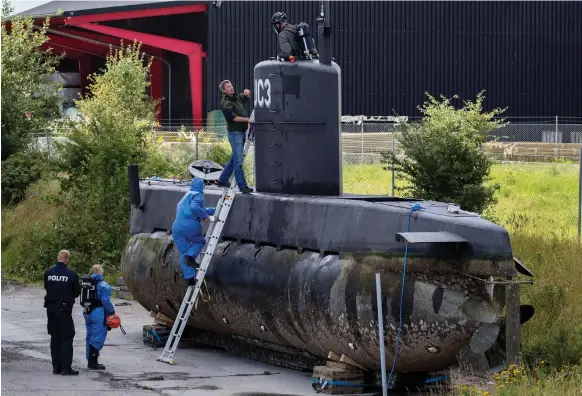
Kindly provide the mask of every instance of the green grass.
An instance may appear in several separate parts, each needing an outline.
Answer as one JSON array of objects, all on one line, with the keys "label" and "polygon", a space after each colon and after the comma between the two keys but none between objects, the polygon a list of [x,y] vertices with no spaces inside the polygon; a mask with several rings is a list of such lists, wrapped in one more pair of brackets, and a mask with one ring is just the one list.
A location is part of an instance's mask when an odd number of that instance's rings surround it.
[{"label": "green grass", "polygon": [[[30,280],[28,263],[23,258],[28,250],[38,248],[33,245],[30,236],[32,232],[41,232],[49,227],[58,218],[59,212],[58,208],[49,201],[60,191],[58,182],[51,180],[41,180],[28,187],[27,198],[15,207],[2,207],[1,246],[2,276],[18,281],[26,281]],[[55,262],[46,263],[47,269]]]},{"label": "green grass", "polygon": [[[380,195],[392,195],[392,176],[391,171],[383,170],[382,165],[344,165],[342,169],[343,177],[343,192],[347,194]],[[402,182],[396,179],[396,187],[402,186]]]},{"label": "green grass", "polygon": [[465,396],[489,396],[495,394],[499,396],[582,396],[582,366],[565,367],[559,370],[548,369],[543,363],[529,370],[525,370],[521,367],[513,366],[502,372],[494,375],[488,387],[463,385],[457,386],[454,395]]},{"label": "green grass", "polygon": [[572,239],[576,237],[577,229],[578,175],[579,169],[578,165],[560,164],[506,164],[494,166],[491,175],[494,181],[501,185],[496,212],[502,223],[513,231],[527,234],[564,239]]}]

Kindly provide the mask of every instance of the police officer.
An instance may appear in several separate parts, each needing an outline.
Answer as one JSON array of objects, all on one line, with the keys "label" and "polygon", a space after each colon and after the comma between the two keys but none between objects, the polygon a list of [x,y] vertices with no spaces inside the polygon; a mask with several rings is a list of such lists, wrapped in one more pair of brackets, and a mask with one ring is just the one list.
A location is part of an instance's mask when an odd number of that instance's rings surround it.
[{"label": "police officer", "polygon": [[46,293],[44,306],[47,310],[47,316],[48,320],[47,327],[48,332],[51,336],[51,353],[53,368],[53,374],[70,375],[77,375],[80,373],[72,369],[73,349],[73,339],[75,335],[75,331],[74,322],[72,316],[72,311],[75,300],[80,294],[80,286],[78,274],[67,267],[70,257],[69,251],[65,250],[61,250],[58,254],[57,261],[55,265],[45,271],[44,276],[44,286]]},{"label": "police officer", "polygon": [[278,58],[285,60],[290,60],[290,56],[297,57],[301,56],[301,46],[297,39],[296,32],[296,26],[287,22],[286,14],[282,12],[276,12],[272,17],[271,22],[278,36],[280,51]]}]

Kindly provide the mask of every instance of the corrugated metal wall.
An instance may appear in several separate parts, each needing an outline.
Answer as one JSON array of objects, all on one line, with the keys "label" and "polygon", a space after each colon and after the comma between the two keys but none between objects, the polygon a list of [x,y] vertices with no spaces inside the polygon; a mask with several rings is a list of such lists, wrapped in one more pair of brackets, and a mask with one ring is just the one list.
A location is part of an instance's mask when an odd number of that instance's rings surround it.
[{"label": "corrugated metal wall", "polygon": [[[388,115],[395,113],[412,116],[419,115],[417,108],[426,98],[424,93],[452,95],[456,93],[467,99],[474,99],[479,90],[486,89],[486,108],[508,107],[507,116],[582,116],[582,2],[450,2],[332,1],[333,55],[342,69],[343,101],[343,114]],[[252,88],[253,69],[255,64],[277,54],[276,37],[270,25],[270,16],[277,11],[285,11],[292,24],[304,20],[316,31],[316,18],[319,2],[297,1],[248,2],[244,1],[223,1],[220,8],[209,5],[206,107],[208,111],[219,108],[220,94],[217,87],[220,81],[227,78],[232,80],[237,90]]]}]

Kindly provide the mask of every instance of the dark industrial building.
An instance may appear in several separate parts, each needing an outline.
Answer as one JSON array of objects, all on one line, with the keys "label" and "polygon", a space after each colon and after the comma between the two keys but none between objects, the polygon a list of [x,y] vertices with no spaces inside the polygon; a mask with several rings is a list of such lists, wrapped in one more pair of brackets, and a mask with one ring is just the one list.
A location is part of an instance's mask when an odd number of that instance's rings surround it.
[{"label": "dark industrial building", "polygon": [[[507,116],[541,117],[556,116],[582,116],[582,2],[508,1],[504,2],[458,1],[445,2],[429,1],[331,1],[331,13],[333,56],[342,69],[342,114],[377,116],[395,115],[419,116],[418,106],[426,99],[425,92],[474,99],[479,91],[486,90],[486,108],[508,107]],[[291,23],[306,22],[316,31],[316,18],[321,1],[172,1],[84,2],[54,1],[25,12],[40,17],[51,15],[51,47],[66,52],[69,61],[62,64],[62,71],[80,71],[83,86],[87,74],[102,68],[108,47],[103,43],[117,44],[135,39],[143,42],[145,52],[153,56],[151,95],[163,99],[161,119],[211,119],[220,102],[219,81],[230,78],[237,90],[253,87],[253,69],[255,64],[277,54],[276,36],[270,24],[271,15],[277,11],[285,11]]]}]

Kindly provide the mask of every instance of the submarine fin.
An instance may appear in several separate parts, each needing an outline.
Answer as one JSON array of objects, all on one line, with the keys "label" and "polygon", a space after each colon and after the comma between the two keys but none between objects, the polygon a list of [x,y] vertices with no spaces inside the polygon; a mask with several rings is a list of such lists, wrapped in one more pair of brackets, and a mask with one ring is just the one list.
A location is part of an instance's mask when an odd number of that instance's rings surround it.
[{"label": "submarine fin", "polygon": [[487,374],[489,370],[489,363],[485,354],[483,353],[476,353],[471,351],[471,347],[468,345],[457,354],[457,360],[460,372],[473,375]]},{"label": "submarine fin", "polygon": [[468,243],[467,239],[449,232],[441,231],[439,232],[406,232],[396,233],[396,242],[421,243]]},{"label": "submarine fin", "polygon": [[517,271],[522,274],[530,277],[534,277],[533,271],[532,273],[531,270],[530,270],[517,259],[518,258],[513,257],[513,258],[515,265]]},{"label": "submarine fin", "polygon": [[486,352],[495,342],[499,334],[500,330],[500,326],[496,324],[483,324],[476,330],[472,337],[469,345],[471,352],[478,354],[482,354]]}]

